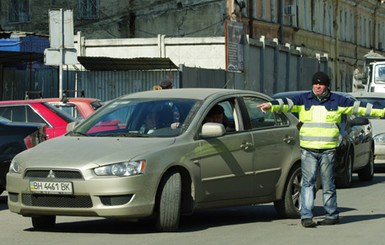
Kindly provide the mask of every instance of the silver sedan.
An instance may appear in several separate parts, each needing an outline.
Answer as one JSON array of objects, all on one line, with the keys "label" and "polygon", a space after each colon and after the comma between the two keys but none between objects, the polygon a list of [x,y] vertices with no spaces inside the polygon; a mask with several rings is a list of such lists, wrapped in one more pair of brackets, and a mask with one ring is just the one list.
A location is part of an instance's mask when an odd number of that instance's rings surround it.
[{"label": "silver sedan", "polygon": [[174,231],[178,229],[180,214],[190,214],[196,210],[273,202],[279,214],[284,217],[297,218],[300,213],[300,189],[301,177],[299,140],[296,117],[285,113],[263,113],[255,106],[270,100],[268,96],[251,91],[220,89],[172,89],[134,93],[111,101],[75,127],[64,136],[48,141],[18,155],[13,159],[7,179],[8,203],[11,212],[32,218],[32,224],[37,229],[54,227],[57,215],[96,216],[121,219],[154,216],[156,227],[159,231]]}]

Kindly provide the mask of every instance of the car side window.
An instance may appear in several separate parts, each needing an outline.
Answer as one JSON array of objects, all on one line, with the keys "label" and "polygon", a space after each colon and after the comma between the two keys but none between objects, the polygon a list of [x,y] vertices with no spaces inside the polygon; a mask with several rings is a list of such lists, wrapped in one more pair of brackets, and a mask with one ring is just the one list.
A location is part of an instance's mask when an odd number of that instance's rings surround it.
[{"label": "car side window", "polygon": [[283,113],[276,112],[268,113],[270,112],[262,113],[262,112],[257,106],[261,104],[266,102],[266,101],[259,98],[249,97],[245,97],[244,100],[249,117],[251,126],[251,129],[254,129],[268,127],[285,126],[289,124],[289,122],[287,118]]},{"label": "car side window", "polygon": [[26,122],[26,119],[25,106],[23,105],[19,106],[8,106],[0,107],[0,116],[1,116],[11,121],[16,122]]},{"label": "car side window", "polygon": [[42,123],[46,124],[46,123],[33,109],[28,106],[26,107],[27,115],[27,122],[38,123]]}]

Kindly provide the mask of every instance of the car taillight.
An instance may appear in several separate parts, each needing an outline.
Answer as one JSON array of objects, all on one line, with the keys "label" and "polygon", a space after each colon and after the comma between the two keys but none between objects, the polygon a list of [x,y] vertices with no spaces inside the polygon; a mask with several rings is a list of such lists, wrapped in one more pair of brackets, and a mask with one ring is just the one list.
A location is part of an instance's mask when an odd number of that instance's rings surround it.
[{"label": "car taillight", "polygon": [[24,142],[27,148],[31,148],[44,141],[45,139],[46,141],[46,125],[45,127],[37,131],[36,131],[29,135],[25,138],[24,137]]},{"label": "car taillight", "polygon": [[39,143],[38,135],[38,131],[35,132],[29,135],[25,138],[24,137],[24,142],[27,148],[31,148],[35,146]]}]

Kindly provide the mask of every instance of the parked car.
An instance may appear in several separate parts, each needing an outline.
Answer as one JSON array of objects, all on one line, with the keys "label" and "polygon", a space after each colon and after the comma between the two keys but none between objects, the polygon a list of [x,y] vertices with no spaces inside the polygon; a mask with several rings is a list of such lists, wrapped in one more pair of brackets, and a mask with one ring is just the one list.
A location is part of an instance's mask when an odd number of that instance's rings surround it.
[{"label": "parked car", "polygon": [[62,135],[66,133],[66,127],[68,123],[76,121],[76,119],[59,109],[43,101],[29,100],[12,100],[8,101],[0,101],[0,116],[14,122],[37,123],[44,123],[47,127],[47,139],[51,139]]},{"label": "parked car", "polygon": [[[371,123],[373,132],[373,137],[375,146],[374,149],[374,160],[375,164],[381,164],[385,163],[385,118],[367,117]],[[349,93],[360,101],[367,102],[381,107],[385,107],[385,93],[365,92],[357,92],[353,93]]]},{"label": "parked car", "polygon": [[100,100],[95,98],[82,98],[84,97],[76,98],[68,98],[66,97],[61,99],[59,98],[48,98],[36,99],[40,101],[45,101],[54,106],[64,111],[68,114],[78,120],[82,120],[90,115],[102,105]]},{"label": "parked car", "polygon": [[[372,128],[369,120],[364,117],[352,115],[347,115],[343,114],[341,118],[340,129],[339,142],[336,154],[335,179],[335,183],[337,187],[351,187],[352,183],[352,173],[357,173],[360,180],[365,181],[369,181],[373,179],[374,173],[374,146]],[[272,96],[274,98],[289,98],[305,91],[292,91],[290,92],[284,92],[278,93]],[[354,97],[346,93],[338,92],[333,92],[341,94],[350,98],[356,100]],[[297,117],[298,119],[298,113],[293,113]]]},{"label": "parked car", "polygon": [[[263,113],[255,106],[270,100],[268,96],[253,91],[219,89],[174,89],[141,92],[123,96],[105,105],[73,128],[74,122],[68,126],[73,130],[64,136],[43,143],[31,150],[17,155],[13,160],[7,177],[8,205],[11,212],[31,217],[34,228],[49,228],[55,225],[56,215],[97,216],[111,218],[137,218],[155,215],[156,226],[159,231],[177,231],[181,214],[191,214],[194,210],[274,202],[277,212],[284,217],[298,218],[300,214],[300,199],[301,177],[299,137],[296,126],[299,121],[290,113]],[[213,106],[219,104],[224,108],[225,116],[223,123],[203,123],[205,117]],[[156,119],[156,126],[147,131],[141,130],[148,114]],[[178,118],[174,116],[177,110]]]},{"label": "parked car", "polygon": [[35,146],[39,143],[45,140],[45,124],[18,123],[14,123],[0,116],[0,194],[5,190],[6,186],[6,175],[9,169],[11,161],[15,155],[27,149],[31,148]]}]

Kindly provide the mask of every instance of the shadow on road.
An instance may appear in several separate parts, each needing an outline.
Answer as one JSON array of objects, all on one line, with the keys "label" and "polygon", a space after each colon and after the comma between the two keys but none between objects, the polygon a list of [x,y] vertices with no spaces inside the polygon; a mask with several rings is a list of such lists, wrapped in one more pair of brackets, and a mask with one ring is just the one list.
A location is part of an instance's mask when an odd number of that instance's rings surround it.
[{"label": "shadow on road", "polygon": [[8,208],[7,201],[7,197],[6,195],[2,195],[1,197],[0,195],[0,211],[3,210],[9,209]]},{"label": "shadow on road", "polygon": [[[182,216],[180,222],[180,227],[178,233],[200,231],[215,227],[226,226],[250,223],[267,223],[281,219],[276,212],[274,205],[262,205],[252,206],[220,209],[203,211],[199,211],[189,216]],[[83,221],[58,223],[53,229],[43,231],[45,232],[62,233],[91,233],[120,234],[138,234],[157,233],[154,225],[155,221],[151,218],[147,218],[139,221],[124,221],[112,219],[103,219]],[[376,219],[385,217],[385,215],[342,216],[341,223],[350,223],[365,220]],[[324,217],[324,209],[320,206],[316,206],[314,212],[315,217]],[[291,223],[288,225],[300,225],[300,219],[287,219]],[[341,214],[355,209],[343,207],[339,209]],[[24,231],[36,232],[41,230],[29,228]]]}]

